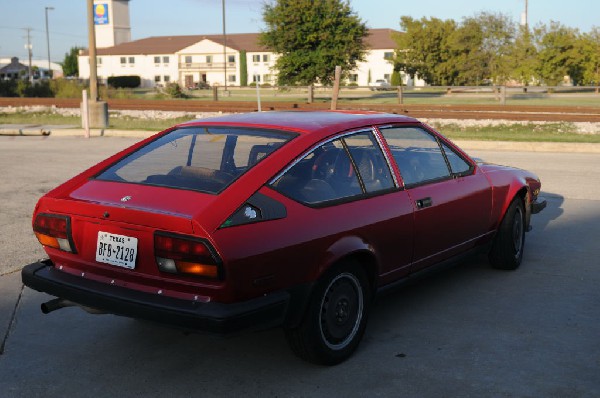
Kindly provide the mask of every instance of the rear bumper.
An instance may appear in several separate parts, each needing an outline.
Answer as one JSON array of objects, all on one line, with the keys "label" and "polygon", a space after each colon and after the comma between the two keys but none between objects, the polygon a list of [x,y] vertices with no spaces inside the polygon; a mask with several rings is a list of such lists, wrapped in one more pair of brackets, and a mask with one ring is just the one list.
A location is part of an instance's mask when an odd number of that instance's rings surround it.
[{"label": "rear bumper", "polygon": [[82,306],[101,310],[114,314],[164,323],[183,328],[225,334],[247,329],[259,329],[282,325],[285,321],[291,299],[290,293],[286,291],[279,291],[249,301],[227,304],[213,302],[205,303],[189,301],[151,294],[84,279],[55,269],[50,259],[26,265],[22,271],[22,281],[27,287],[73,302]]}]

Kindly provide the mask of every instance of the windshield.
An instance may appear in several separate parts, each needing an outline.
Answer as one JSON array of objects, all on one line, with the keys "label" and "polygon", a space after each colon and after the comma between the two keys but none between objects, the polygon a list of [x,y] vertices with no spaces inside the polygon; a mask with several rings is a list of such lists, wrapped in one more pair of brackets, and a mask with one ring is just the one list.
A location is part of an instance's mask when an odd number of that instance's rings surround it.
[{"label": "windshield", "polygon": [[216,194],[223,190],[239,177],[296,135],[287,132],[247,128],[213,127],[179,127],[122,159],[99,174],[96,178],[100,180],[136,183],[194,190]]}]

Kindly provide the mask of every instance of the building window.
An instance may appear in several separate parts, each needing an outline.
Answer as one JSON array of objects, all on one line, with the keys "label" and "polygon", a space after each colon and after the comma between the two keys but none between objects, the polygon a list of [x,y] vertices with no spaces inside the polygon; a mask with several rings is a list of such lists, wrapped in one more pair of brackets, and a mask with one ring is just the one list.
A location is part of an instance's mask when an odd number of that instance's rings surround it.
[{"label": "building window", "polygon": [[384,80],[385,78],[386,82],[390,82],[390,76],[392,75],[388,74],[384,74]]},{"label": "building window", "polygon": [[263,74],[263,82],[268,83],[270,83],[273,79],[273,75],[269,74],[265,74],[264,76]]},{"label": "building window", "polygon": [[260,54],[256,54],[252,56],[252,59],[254,63],[256,63],[260,62]]},{"label": "building window", "polygon": [[98,66],[102,65],[102,59],[101,57],[97,57],[97,65],[100,65]]},{"label": "building window", "polygon": [[270,62],[269,61],[270,59],[269,54],[263,54],[262,59],[264,63]]},{"label": "building window", "polygon": [[228,58],[228,62],[231,63],[235,63],[235,55],[229,55]]},{"label": "building window", "polygon": [[129,57],[128,62],[129,60],[129,64],[134,65],[135,63],[135,57]]},{"label": "building window", "polygon": [[154,78],[155,83],[159,83],[161,80],[161,76],[159,75],[155,75]]},{"label": "building window", "polygon": [[392,60],[394,57],[394,53],[392,52],[385,52],[384,55],[384,59],[388,60]]},{"label": "building window", "polygon": [[235,83],[236,81],[236,75],[228,75],[228,81],[231,83]]},{"label": "building window", "polygon": [[163,56],[162,59],[164,64],[169,64],[170,60],[168,56]]},{"label": "building window", "polygon": [[253,76],[253,82],[258,83],[262,80],[261,79],[260,75],[256,74],[254,75]]},{"label": "building window", "polygon": [[170,76],[166,75],[164,76],[163,77],[163,81],[166,83],[170,82]]},{"label": "building window", "polygon": [[154,63],[156,64],[160,64],[160,58],[159,56],[155,56],[154,59]]},{"label": "building window", "polygon": [[211,64],[212,63],[212,59],[213,59],[211,55],[207,55],[206,58],[206,62],[207,64]]},{"label": "building window", "polygon": [[121,66],[125,66],[127,61],[126,57],[120,57],[120,62]]},{"label": "building window", "polygon": [[192,62],[192,56],[185,56],[185,63],[187,64],[191,64]]},{"label": "building window", "polygon": [[359,82],[358,81],[358,74],[350,74],[349,77],[349,81],[353,83]]}]

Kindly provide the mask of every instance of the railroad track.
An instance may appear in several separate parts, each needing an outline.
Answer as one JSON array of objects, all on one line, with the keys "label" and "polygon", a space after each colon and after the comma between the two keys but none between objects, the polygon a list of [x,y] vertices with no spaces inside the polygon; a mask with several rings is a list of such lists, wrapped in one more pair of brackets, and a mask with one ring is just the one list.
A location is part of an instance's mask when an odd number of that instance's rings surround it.
[{"label": "railroad track", "polygon": [[[375,111],[397,113],[419,118],[460,119],[486,119],[524,121],[583,122],[600,122],[600,107],[566,106],[562,107],[552,106],[479,105],[422,105],[406,104],[402,105],[388,104],[367,104],[340,102],[337,109]],[[250,112],[258,110],[256,102],[232,101],[171,100],[108,99],[109,110],[146,110],[181,111],[193,113],[208,112]],[[42,98],[0,98],[0,107],[45,106],[54,106],[58,108],[80,108],[80,100],[76,99]],[[328,109],[329,103],[277,102],[262,102],[262,110],[290,110],[294,109],[305,110]]]}]

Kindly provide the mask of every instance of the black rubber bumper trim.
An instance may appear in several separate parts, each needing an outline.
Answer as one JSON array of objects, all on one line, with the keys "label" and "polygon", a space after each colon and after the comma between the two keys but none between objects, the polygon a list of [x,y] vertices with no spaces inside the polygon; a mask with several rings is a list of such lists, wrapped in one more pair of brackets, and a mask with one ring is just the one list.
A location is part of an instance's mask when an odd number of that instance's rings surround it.
[{"label": "black rubber bumper trim", "polygon": [[226,334],[248,329],[260,329],[282,325],[286,317],[290,295],[288,291],[278,291],[258,298],[243,302],[228,304],[213,302],[205,303],[189,301],[142,292],[89,280],[57,270],[49,259],[24,266],[22,273],[23,284],[35,290],[68,300],[83,306],[99,309],[113,314],[148,320],[184,328],[204,331],[221,334]]},{"label": "black rubber bumper trim", "polygon": [[532,214],[536,214],[540,212],[544,209],[545,209],[547,205],[547,201],[545,200],[538,202],[536,199],[531,205],[531,210]]}]

